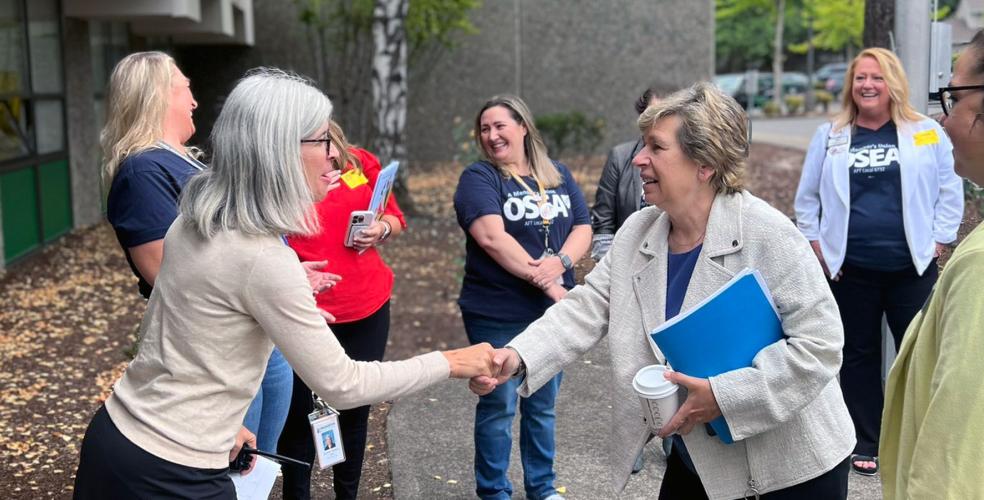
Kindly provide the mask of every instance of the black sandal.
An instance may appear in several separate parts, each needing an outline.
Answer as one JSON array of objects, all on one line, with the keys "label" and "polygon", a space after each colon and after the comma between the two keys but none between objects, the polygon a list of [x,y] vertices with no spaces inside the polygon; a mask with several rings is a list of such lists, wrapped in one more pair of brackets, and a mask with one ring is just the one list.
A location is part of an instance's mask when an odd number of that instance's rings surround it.
[{"label": "black sandal", "polygon": [[[851,466],[852,470],[859,475],[868,476],[873,476],[877,474],[879,469],[878,462],[878,457],[856,454],[852,454],[850,458]],[[864,466],[858,465],[858,462],[873,462],[875,466]]]}]

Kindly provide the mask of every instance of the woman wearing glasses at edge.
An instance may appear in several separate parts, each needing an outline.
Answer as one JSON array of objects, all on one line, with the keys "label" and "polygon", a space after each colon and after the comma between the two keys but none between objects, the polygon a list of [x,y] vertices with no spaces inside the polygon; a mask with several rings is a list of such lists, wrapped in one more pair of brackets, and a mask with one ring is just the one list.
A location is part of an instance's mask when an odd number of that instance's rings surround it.
[{"label": "woman wearing glasses at edge", "polygon": [[[751,366],[704,379],[668,371],[667,379],[687,389],[687,399],[657,435],[674,441],[660,488],[659,499],[731,499],[749,497],[768,499],[846,499],[849,469],[848,458],[855,442],[836,376],[839,367],[843,337],[835,303],[810,246],[786,216],[741,188],[748,148],[747,117],[737,102],[706,81],[667,96],[641,114],[638,123],[647,145],[632,160],[640,171],[648,207],[632,215],[615,237],[608,253],[577,287],[494,356],[502,369],[497,379],[478,377],[469,384],[479,395],[517,376],[521,395],[526,396],[607,336],[613,374],[613,415],[610,445],[611,482],[616,493],[624,488],[636,458],[650,434],[631,381],[641,367],[667,361],[651,348],[645,334],[679,313],[694,307],[745,268],[760,270],[780,313],[785,338],[760,350]],[[723,415],[736,442],[727,445],[705,432],[703,424]]]},{"label": "woman wearing glasses at edge", "polygon": [[275,344],[310,388],[335,407],[343,409],[404,396],[448,378],[491,374],[491,347],[487,344],[443,352],[434,352],[395,362],[357,362],[348,358],[318,310],[303,268],[293,250],[284,243],[284,235],[315,234],[319,226],[314,206],[333,187],[332,164],[338,151],[324,148],[333,104],[326,96],[304,80],[278,70],[260,69],[244,77],[230,93],[212,131],[213,159],[211,167],[188,181],[181,199],[180,214],[165,237],[166,252],[141,328],[142,347],[88,427],[82,445],[74,492],[75,498],[237,498],[227,470],[247,436],[237,430],[262,378],[264,365]]},{"label": "woman wearing glasses at edge", "polygon": [[[981,376],[981,361],[984,357],[984,301],[981,295],[984,272],[984,225],[979,225],[957,247],[945,266],[928,301],[909,326],[887,382],[880,443],[881,475],[884,499],[935,498],[957,499],[984,498],[984,480],[980,477],[984,466],[979,447],[984,440],[984,382]],[[944,112],[943,126],[952,141],[955,170],[961,176],[979,186],[984,185],[984,32],[978,32],[958,58],[950,87],[942,89],[940,94]]]},{"label": "woman wearing glasses at edge", "polygon": [[[192,94],[189,81],[170,56],[160,51],[130,53],[116,65],[110,79],[107,95],[107,122],[100,137],[104,158],[103,176],[109,187],[107,199],[107,217],[138,281],[139,292],[146,298],[150,297],[162,261],[164,236],[178,214],[178,199],[188,179],[208,167],[196,159],[193,148],[184,146],[195,132],[192,114],[198,105]],[[291,391],[291,370],[279,350],[274,349],[268,361],[263,383],[242,423],[256,436],[259,449],[274,452],[287,415]],[[319,289],[330,285],[334,276],[319,272],[323,262],[305,263],[312,288]]]},{"label": "woman wearing glasses at edge", "polygon": [[[396,238],[406,227],[405,219],[394,197],[388,199],[381,218],[355,236],[353,248],[344,246],[350,212],[367,209],[381,169],[380,162],[372,153],[348,143],[341,128],[332,119],[327,137],[337,154],[333,154],[334,167],[344,172],[340,187],[330,192],[316,207],[322,230],[316,236],[292,236],[287,241],[302,261],[328,261],[326,268],[338,273],[342,279],[334,286],[315,296],[318,307],[336,317],[329,323],[335,336],[350,358],[360,361],[379,361],[383,359],[390,327],[390,300],[395,276],[375,248]],[[332,479],[336,500],[357,498],[362,470],[370,405],[340,411],[339,420],[346,460],[332,467]],[[306,461],[313,461],[315,454],[308,415],[314,410],[311,389],[295,374],[289,415],[278,448],[281,454]],[[310,499],[311,469],[287,466],[283,471],[283,495],[285,499]]]},{"label": "woman wearing glasses at edge", "polygon": [[884,313],[898,349],[908,324],[929,295],[939,273],[936,259],[945,245],[954,242],[963,213],[963,185],[954,172],[951,142],[937,122],[916,112],[908,102],[908,86],[902,64],[892,52],[877,47],[863,50],[851,63],[845,79],[852,86],[844,95],[842,111],[834,120],[819,127],[812,140],[805,159],[795,201],[797,223],[829,277],[829,285],[837,301],[846,334],[840,382],[858,437],[851,468],[859,474],[872,475],[878,471],[878,442],[883,400],[881,368],[881,326]]}]

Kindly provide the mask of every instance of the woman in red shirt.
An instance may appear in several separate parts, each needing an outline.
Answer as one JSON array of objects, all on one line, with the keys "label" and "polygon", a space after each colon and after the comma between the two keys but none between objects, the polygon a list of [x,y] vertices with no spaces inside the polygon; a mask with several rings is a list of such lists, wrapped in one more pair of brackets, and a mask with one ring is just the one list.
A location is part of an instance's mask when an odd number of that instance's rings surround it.
[{"label": "woman in red shirt", "polygon": [[[341,276],[340,280],[316,296],[318,307],[334,316],[331,328],[348,356],[355,360],[366,361],[382,360],[388,336],[390,317],[389,301],[395,276],[378,253],[375,247],[398,236],[406,226],[403,214],[392,196],[387,202],[382,217],[357,234],[352,248],[344,246],[350,212],[368,209],[376,181],[381,169],[379,160],[366,150],[348,144],[340,127],[332,120],[328,135],[340,153],[335,165],[342,170],[342,182],[339,188],[331,192],[316,206],[322,231],[314,237],[291,237],[288,242],[302,261],[328,261],[323,271]],[[361,475],[370,406],[340,411],[340,425],[346,461],[333,466],[333,485],[337,499],[356,498]],[[278,447],[280,453],[306,461],[313,461],[315,454],[308,416],[313,410],[311,391],[295,374],[290,410]],[[310,499],[310,470],[289,466],[284,468],[283,495],[285,499]]]}]

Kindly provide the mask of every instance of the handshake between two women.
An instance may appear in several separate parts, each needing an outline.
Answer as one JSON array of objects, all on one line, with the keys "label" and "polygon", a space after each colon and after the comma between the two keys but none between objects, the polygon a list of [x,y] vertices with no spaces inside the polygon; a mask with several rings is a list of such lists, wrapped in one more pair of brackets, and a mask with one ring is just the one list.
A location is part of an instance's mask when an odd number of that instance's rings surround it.
[{"label": "handshake between two women", "polygon": [[512,377],[519,370],[520,360],[518,353],[510,348],[494,349],[487,341],[467,347],[442,352],[449,364],[451,378],[470,378],[469,388],[478,395],[484,395],[490,392],[498,385]]}]

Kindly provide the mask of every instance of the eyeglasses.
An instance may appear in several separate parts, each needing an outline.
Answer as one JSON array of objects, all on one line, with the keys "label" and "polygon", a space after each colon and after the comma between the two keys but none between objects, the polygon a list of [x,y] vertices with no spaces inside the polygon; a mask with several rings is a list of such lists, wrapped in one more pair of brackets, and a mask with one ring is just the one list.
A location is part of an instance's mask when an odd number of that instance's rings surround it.
[{"label": "eyeglasses", "polygon": [[955,91],[976,90],[984,90],[984,85],[969,85],[967,86],[961,86],[941,87],[938,92],[932,95],[932,97],[939,100],[942,109],[945,115],[949,116],[949,111],[952,110],[957,101],[951,93]]},{"label": "eyeglasses", "polygon": [[299,142],[304,143],[324,143],[325,147],[326,154],[330,155],[331,140],[330,136],[326,136],[318,139],[303,139]]}]

